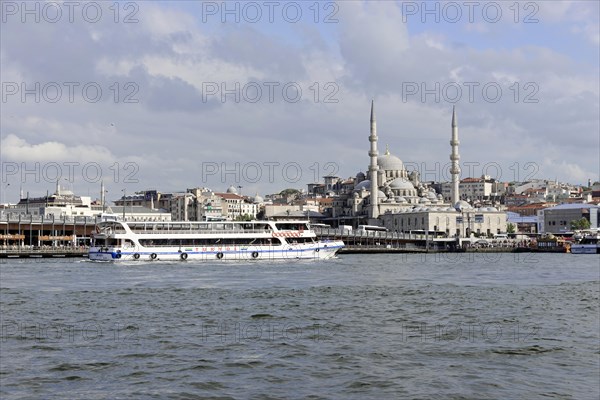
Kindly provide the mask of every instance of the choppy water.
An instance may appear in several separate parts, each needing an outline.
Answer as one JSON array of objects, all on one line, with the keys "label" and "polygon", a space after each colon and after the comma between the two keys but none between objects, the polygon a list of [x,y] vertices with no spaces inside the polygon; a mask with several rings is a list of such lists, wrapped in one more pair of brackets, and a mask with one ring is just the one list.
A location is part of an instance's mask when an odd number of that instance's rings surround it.
[{"label": "choppy water", "polygon": [[122,265],[64,260],[6,261],[0,264],[1,349],[0,390],[1,399],[34,398],[54,399],[75,398],[296,398],[387,399],[410,398],[554,398],[599,399],[600,366],[600,257],[587,255],[525,254],[447,255],[347,255],[331,261],[266,264],[135,263]]}]

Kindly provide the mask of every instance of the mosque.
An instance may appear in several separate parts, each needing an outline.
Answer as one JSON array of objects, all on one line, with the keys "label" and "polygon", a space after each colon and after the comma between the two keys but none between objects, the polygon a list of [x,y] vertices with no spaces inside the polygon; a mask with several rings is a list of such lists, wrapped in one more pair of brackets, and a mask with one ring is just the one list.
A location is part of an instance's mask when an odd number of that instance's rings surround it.
[{"label": "mosque", "polygon": [[357,174],[352,191],[341,194],[333,201],[332,216],[339,224],[357,225],[357,223],[383,226],[394,232],[428,231],[432,234],[450,237],[491,236],[497,233],[505,233],[507,225],[506,213],[500,211],[493,207],[474,208],[467,202],[459,199],[459,183],[460,177],[458,127],[456,112],[453,108],[452,119],[451,152],[450,156],[451,164],[452,188],[451,203],[445,202],[441,193],[437,193],[432,187],[420,181],[419,171],[407,171],[401,159],[391,154],[388,148],[380,157],[377,146],[378,142],[374,105],[372,101],[371,108],[369,143],[370,141],[368,176],[361,172]]}]

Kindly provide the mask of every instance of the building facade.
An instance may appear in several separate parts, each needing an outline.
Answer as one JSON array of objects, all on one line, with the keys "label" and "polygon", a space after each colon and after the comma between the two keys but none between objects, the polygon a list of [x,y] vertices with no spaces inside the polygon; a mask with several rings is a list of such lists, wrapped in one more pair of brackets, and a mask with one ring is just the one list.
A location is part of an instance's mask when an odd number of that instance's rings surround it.
[{"label": "building facade", "polygon": [[590,224],[591,229],[599,229],[599,206],[594,204],[577,203],[573,204],[563,204],[548,208],[543,209],[538,211],[538,233],[549,233],[558,234],[572,232],[571,222],[585,218]]}]

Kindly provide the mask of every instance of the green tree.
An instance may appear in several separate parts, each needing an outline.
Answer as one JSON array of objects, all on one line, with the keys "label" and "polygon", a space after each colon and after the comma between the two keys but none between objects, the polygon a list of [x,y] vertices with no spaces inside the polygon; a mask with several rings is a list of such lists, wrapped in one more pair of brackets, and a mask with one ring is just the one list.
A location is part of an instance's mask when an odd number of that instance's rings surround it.
[{"label": "green tree", "polygon": [[571,229],[576,230],[580,230],[589,229],[591,225],[589,221],[584,217],[581,218],[576,220],[572,220],[570,221],[570,225]]},{"label": "green tree", "polygon": [[516,232],[516,228],[515,224],[511,223],[508,223],[507,226],[507,233],[512,234]]},{"label": "green tree", "polygon": [[300,193],[300,191],[296,189],[290,188],[282,190],[279,194],[283,196],[285,196],[296,195]]}]

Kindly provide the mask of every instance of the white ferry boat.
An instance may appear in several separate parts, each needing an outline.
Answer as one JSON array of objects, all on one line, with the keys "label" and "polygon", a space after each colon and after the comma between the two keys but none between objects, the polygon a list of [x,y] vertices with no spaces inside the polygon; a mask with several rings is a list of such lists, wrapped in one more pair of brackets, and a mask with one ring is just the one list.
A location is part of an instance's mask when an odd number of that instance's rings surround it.
[{"label": "white ferry boat", "polygon": [[600,233],[585,235],[579,242],[573,243],[570,247],[570,252],[573,254],[600,254]]},{"label": "white ferry boat", "polygon": [[331,259],[345,244],[341,241],[319,241],[307,221],[248,221],[233,222],[229,221],[207,222],[126,222],[114,220],[106,220],[97,224],[89,252],[89,260],[110,261],[159,260],[163,261],[186,260],[208,261],[217,260],[275,260],[298,259]]}]

